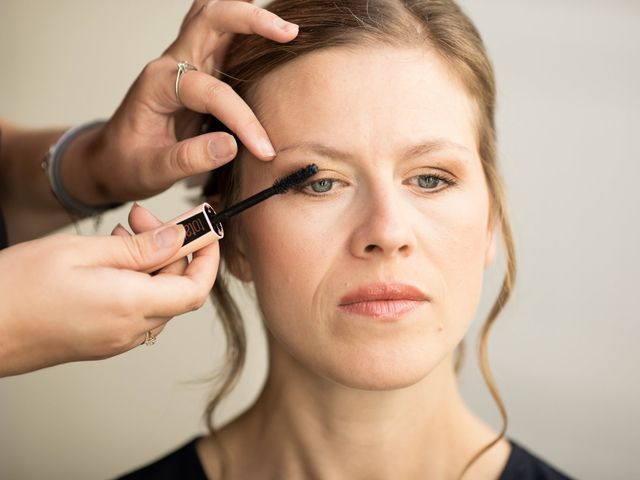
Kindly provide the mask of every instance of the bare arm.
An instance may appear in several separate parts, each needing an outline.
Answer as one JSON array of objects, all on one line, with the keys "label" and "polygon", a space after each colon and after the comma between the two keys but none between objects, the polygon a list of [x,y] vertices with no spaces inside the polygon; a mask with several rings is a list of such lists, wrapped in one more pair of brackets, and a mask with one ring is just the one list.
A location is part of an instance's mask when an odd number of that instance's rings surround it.
[{"label": "bare arm", "polygon": [[47,178],[40,165],[45,153],[61,134],[61,130],[47,130],[28,132],[8,123],[4,120],[0,120],[1,135],[0,140],[0,202],[8,232],[8,239],[11,244],[32,238],[69,223],[70,219],[50,191]]},{"label": "bare arm", "polygon": [[[15,126],[0,118],[0,203],[5,219],[10,245],[39,237],[72,222],[68,213],[61,205],[51,191],[47,175],[41,168],[41,163],[50,146],[55,143],[65,130],[63,129],[29,130]],[[90,155],[92,140],[95,136],[96,131],[89,131],[78,136],[69,146],[64,155],[63,176],[67,190],[77,198],[90,205],[99,205],[101,200],[96,193],[84,159]],[[69,176],[69,170],[74,172]]]}]

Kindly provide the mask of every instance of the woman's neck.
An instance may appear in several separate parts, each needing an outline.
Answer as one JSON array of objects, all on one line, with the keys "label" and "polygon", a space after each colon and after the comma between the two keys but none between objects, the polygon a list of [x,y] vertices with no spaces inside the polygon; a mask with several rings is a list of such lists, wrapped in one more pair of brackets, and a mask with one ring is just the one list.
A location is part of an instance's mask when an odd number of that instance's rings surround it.
[{"label": "woman's neck", "polygon": [[[221,431],[221,440],[229,455],[229,478],[295,478],[368,479],[422,479],[427,478],[456,479],[469,459],[495,436],[491,429],[478,420],[467,408],[458,393],[452,359],[447,358],[417,384],[390,391],[365,391],[348,388],[313,374],[276,346],[272,350],[270,372],[264,389],[252,408]],[[474,467],[477,473],[492,472],[497,476],[508,455],[508,445],[503,441],[501,453],[491,461],[491,455]]]}]

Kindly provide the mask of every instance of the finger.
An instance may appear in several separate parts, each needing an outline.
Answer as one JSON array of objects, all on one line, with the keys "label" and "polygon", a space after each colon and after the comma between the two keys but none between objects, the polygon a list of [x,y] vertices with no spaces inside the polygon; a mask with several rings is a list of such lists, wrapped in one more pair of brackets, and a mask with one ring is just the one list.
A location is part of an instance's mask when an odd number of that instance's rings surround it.
[{"label": "finger", "polygon": [[183,225],[168,225],[154,230],[131,236],[124,236],[118,235],[103,237],[92,237],[85,240],[90,243],[91,248],[86,248],[81,251],[85,252],[84,260],[88,265],[97,266],[104,266],[139,271],[145,271],[163,263],[177,253],[184,241],[185,231]]},{"label": "finger", "polygon": [[[223,73],[220,69],[224,64],[227,52],[232,41],[235,35],[234,33],[224,32],[218,36],[218,42],[215,46],[212,57],[213,65],[212,74],[218,78]],[[252,0],[239,0],[249,3],[253,3]],[[295,38],[297,34],[292,37]]]},{"label": "finger", "polygon": [[126,230],[119,222],[114,228],[111,233],[111,235],[124,236],[131,236],[131,233]]},{"label": "finger", "polygon": [[198,309],[203,305],[207,298],[208,293],[211,289],[212,285],[203,285],[195,283],[187,277],[165,274],[161,274],[150,278],[155,282],[147,286],[144,290],[140,291],[145,316],[167,316],[172,317],[193,311]]},{"label": "finger", "polygon": [[206,0],[194,0],[189,10],[185,16],[178,32],[182,32],[185,27],[201,9]]},{"label": "finger", "polygon": [[164,223],[147,209],[136,202],[134,202],[128,215],[128,221],[134,233],[140,233],[160,227]]},{"label": "finger", "polygon": [[[194,0],[188,12],[185,16],[182,23],[180,29],[180,33],[184,27],[201,9],[203,5],[210,0]],[[251,4],[254,0],[236,0],[239,1],[243,1]],[[223,1],[230,1],[228,0],[220,0]]]},{"label": "finger", "polygon": [[163,181],[173,183],[184,178],[203,173],[207,173],[227,163],[235,157],[238,151],[236,142],[233,136],[224,132],[216,132],[184,140],[157,151],[156,160],[152,162],[153,170],[149,175],[159,176]]},{"label": "finger", "polygon": [[[134,233],[140,233],[157,228],[164,223],[156,217],[148,210],[137,203],[134,203],[129,213],[128,220],[131,227]],[[162,268],[158,273],[168,273],[178,275],[182,275],[188,264],[187,258],[182,258]]]},{"label": "finger", "polygon": [[224,33],[257,34],[280,43],[288,42],[298,35],[298,26],[285,20],[269,11],[255,6],[250,3],[237,1],[209,1],[202,4],[201,8],[184,24],[179,36],[166,52],[177,60],[186,59],[203,67],[218,47],[218,37]]},{"label": "finger", "polygon": [[164,323],[160,326],[149,331],[155,336],[158,336],[164,329],[170,318],[167,318],[165,323]]},{"label": "finger", "polygon": [[216,278],[219,266],[219,259],[220,255],[218,242],[215,242],[194,252],[192,259],[184,273],[188,277],[197,282],[211,283],[212,286]]},{"label": "finger", "polygon": [[[189,10],[185,16],[181,25],[179,31],[182,32],[185,26],[201,9],[203,5],[210,0],[194,0]],[[253,0],[237,0],[242,1],[252,4]],[[221,0],[224,1],[230,1],[228,0]]]},{"label": "finger", "polygon": [[267,160],[274,158],[275,152],[266,132],[251,109],[239,95],[227,84],[205,73],[195,71],[191,71],[182,76],[180,87],[180,98],[184,106],[192,110],[202,113],[209,113],[215,116],[229,128],[238,135],[241,141],[256,158]]},{"label": "finger", "polygon": [[199,14],[193,18],[194,29],[199,29],[203,31],[224,32],[242,34],[256,34],[281,43],[289,41],[298,34],[298,25],[287,21],[275,14],[263,8],[258,7],[248,2],[228,1],[226,2],[208,2],[204,4]]},{"label": "finger", "polygon": [[200,308],[206,300],[216,278],[219,264],[219,249],[217,242],[200,250],[194,254],[194,258],[185,271],[184,275],[180,276],[162,274],[152,277],[146,286],[145,290],[140,293],[144,299],[145,316],[156,316],[171,317]]},{"label": "finger", "polygon": [[147,338],[147,332],[150,332],[154,337],[158,337],[172,317],[161,317],[157,318],[147,318],[145,324],[145,330],[138,335],[137,339],[133,342],[132,348],[139,346],[145,345]]}]

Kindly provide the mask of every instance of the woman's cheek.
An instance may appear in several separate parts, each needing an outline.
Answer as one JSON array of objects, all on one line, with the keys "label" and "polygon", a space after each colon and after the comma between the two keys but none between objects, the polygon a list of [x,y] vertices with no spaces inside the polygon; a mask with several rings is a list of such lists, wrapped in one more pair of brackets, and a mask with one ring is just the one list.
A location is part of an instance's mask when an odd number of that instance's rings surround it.
[{"label": "woman's cheek", "polygon": [[438,253],[431,254],[437,263],[436,269],[440,272],[443,286],[443,313],[462,335],[473,319],[479,303],[484,275],[484,264],[488,238],[488,199],[485,203],[482,197],[451,205],[447,212],[447,216],[439,220],[440,229],[436,246]]},{"label": "woman's cheek", "polygon": [[[330,260],[331,255],[328,251],[333,248],[335,242],[330,242],[333,232],[327,218],[320,215],[304,215],[304,212],[290,208],[266,208],[261,211],[257,209],[246,217],[245,227],[247,248],[247,258],[253,277],[257,293],[261,297],[263,306],[270,309],[277,308],[286,312],[297,303],[310,303],[314,287],[322,276],[322,270]],[[288,299],[289,305],[283,305],[283,299]]]}]

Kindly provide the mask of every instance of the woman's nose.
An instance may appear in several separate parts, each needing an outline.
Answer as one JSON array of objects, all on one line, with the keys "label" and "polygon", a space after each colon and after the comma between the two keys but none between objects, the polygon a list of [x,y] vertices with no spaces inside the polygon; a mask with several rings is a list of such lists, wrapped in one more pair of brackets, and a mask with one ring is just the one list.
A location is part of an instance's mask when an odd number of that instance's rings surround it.
[{"label": "woman's nose", "polygon": [[356,215],[357,221],[350,240],[350,248],[353,255],[359,258],[409,256],[414,251],[416,244],[415,230],[410,219],[410,214],[406,210],[410,207],[403,203],[400,193],[396,192],[381,192],[374,195],[368,195],[362,202]]}]

